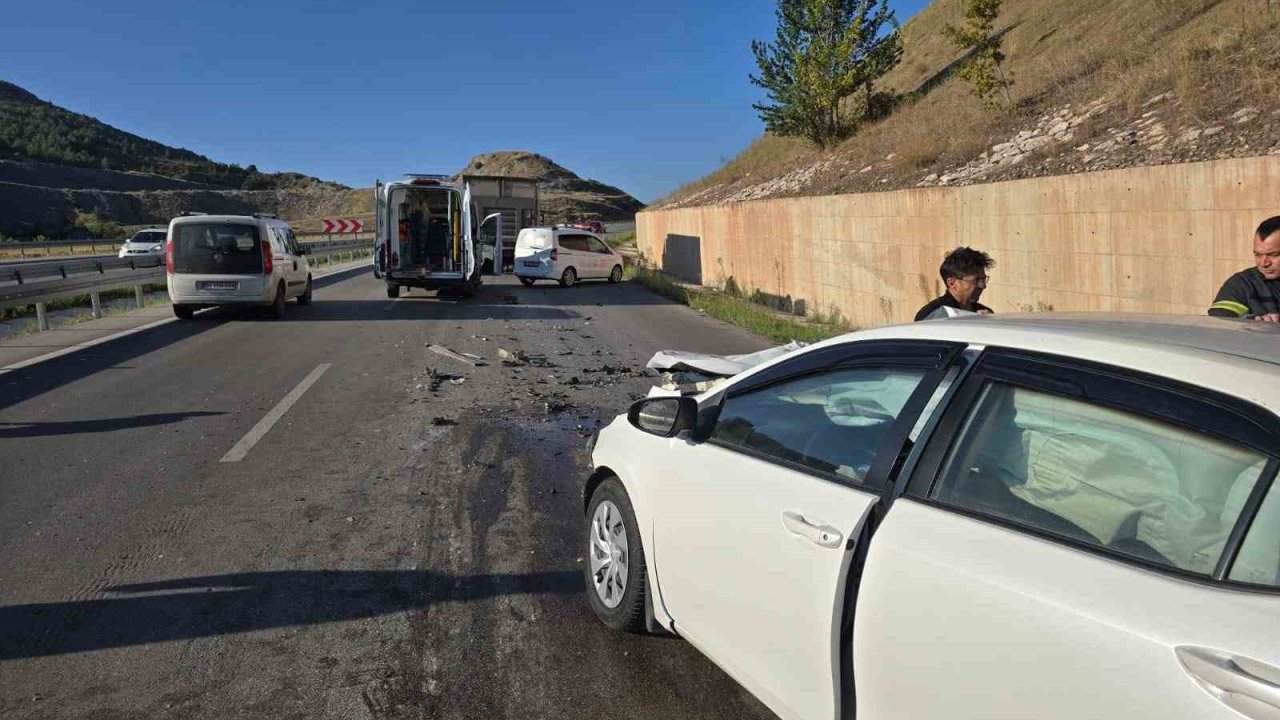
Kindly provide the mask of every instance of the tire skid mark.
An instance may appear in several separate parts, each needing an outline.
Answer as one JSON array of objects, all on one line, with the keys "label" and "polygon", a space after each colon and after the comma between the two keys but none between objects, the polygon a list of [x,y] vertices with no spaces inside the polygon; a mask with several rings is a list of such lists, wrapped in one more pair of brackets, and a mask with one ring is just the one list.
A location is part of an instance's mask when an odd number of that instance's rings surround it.
[{"label": "tire skid mark", "polygon": [[114,561],[107,564],[98,574],[79,586],[63,599],[73,602],[101,599],[106,596],[112,586],[123,584],[127,581],[137,581],[141,571],[154,564],[176,540],[186,534],[197,515],[193,509],[184,507],[171,515],[165,522],[142,531],[143,540],[131,546]]}]

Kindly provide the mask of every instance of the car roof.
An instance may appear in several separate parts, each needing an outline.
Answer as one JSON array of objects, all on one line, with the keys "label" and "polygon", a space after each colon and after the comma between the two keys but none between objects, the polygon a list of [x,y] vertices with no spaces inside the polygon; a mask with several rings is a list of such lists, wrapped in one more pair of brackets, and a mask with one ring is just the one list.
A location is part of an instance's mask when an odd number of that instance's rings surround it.
[{"label": "car roof", "polygon": [[191,222],[249,222],[253,223],[260,222],[271,224],[288,225],[286,221],[277,218],[261,216],[262,217],[255,217],[251,215],[222,215],[199,214],[195,215],[184,215],[173,219],[171,222],[181,224]]},{"label": "car roof", "polygon": [[581,228],[564,225],[557,225],[553,226],[531,226],[520,229],[519,233],[523,234],[529,231],[547,231],[557,235],[566,233],[571,234],[585,234],[600,239],[599,234],[589,230]]},{"label": "car roof", "polygon": [[1002,315],[972,315],[884,327],[849,334],[817,344],[823,346],[844,342],[880,339],[911,339],[962,342],[977,346],[1011,348],[1097,362],[1173,379],[1239,397],[1280,413],[1280,324],[1199,316],[1122,313],[1035,313]]}]

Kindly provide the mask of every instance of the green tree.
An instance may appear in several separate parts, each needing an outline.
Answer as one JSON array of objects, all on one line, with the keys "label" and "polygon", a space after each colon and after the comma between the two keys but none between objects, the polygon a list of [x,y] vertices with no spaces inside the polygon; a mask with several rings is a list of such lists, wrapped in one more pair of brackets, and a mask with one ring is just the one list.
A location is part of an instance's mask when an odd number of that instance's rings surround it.
[{"label": "green tree", "polygon": [[[855,129],[860,118],[847,116],[839,107],[843,98],[861,89],[870,101],[876,81],[899,61],[903,49],[895,17],[886,0],[779,0],[775,42],[753,41],[751,47],[761,74],[749,76],[753,84],[767,91],[769,102],[753,104],[769,132],[779,135],[804,137],[826,148],[847,136]],[[892,24],[892,32],[884,33],[884,24]]]},{"label": "green tree", "polygon": [[968,58],[956,72],[957,76],[971,85],[973,94],[989,107],[997,108],[1001,106],[1001,95],[1005,109],[1011,109],[1013,105],[1009,89],[1013,83],[1012,75],[1005,72],[1003,64],[1006,57],[1002,50],[1002,37],[994,32],[994,26],[1002,5],[1002,0],[964,0],[965,25],[961,28],[947,23],[943,30],[944,35],[961,50],[966,52]]},{"label": "green tree", "polygon": [[[903,47],[900,29],[895,12],[888,6],[888,0],[862,0],[852,3],[854,20],[852,27],[856,28],[857,38],[855,57],[860,70],[861,84],[864,91],[864,112],[871,113],[875,106],[875,83],[882,77],[899,64],[903,54]],[[890,28],[887,32],[886,25]]]}]

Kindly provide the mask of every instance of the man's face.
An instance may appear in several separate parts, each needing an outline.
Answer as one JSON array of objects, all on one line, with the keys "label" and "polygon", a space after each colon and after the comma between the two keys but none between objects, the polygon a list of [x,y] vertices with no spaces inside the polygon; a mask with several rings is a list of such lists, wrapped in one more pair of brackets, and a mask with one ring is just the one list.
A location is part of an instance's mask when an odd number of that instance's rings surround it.
[{"label": "man's face", "polygon": [[1268,281],[1280,279],[1280,232],[1275,232],[1265,238],[1255,236],[1253,250],[1256,266]]},{"label": "man's face", "polygon": [[[961,306],[971,306],[978,301],[987,284],[988,278],[985,272],[980,271],[976,274],[968,275],[958,278],[947,278],[946,283],[949,292]],[[1276,261],[1277,272],[1280,273],[1280,260]]]}]

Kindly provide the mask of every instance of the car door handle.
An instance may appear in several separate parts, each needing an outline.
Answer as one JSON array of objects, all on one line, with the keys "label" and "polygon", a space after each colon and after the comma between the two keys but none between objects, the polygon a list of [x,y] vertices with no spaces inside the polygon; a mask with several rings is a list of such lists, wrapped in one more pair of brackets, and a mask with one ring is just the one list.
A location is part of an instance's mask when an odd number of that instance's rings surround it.
[{"label": "car door handle", "polygon": [[1206,690],[1220,701],[1248,717],[1260,720],[1280,720],[1280,669],[1251,660],[1208,648],[1188,646],[1179,646],[1174,651],[1186,671]]},{"label": "car door handle", "polygon": [[809,521],[800,513],[792,511],[783,511],[782,516],[782,521],[785,528],[793,534],[803,537],[820,546],[830,548],[835,548],[839,547],[843,538],[841,533],[833,527],[823,524],[816,524]]}]

